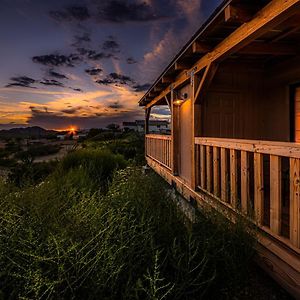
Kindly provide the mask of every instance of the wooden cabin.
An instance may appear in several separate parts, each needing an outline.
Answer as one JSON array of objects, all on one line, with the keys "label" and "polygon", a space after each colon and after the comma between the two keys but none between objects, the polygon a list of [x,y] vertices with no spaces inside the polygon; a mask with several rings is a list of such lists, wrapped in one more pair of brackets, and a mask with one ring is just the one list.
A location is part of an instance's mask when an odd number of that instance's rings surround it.
[{"label": "wooden cabin", "polygon": [[[258,263],[296,298],[300,300],[300,83],[300,0],[232,0],[225,1],[182,49],[139,102],[145,109],[145,131],[146,157],[148,164],[178,190],[186,199],[197,203],[199,207],[212,207],[234,221],[238,215],[242,215],[256,226],[258,233]],[[149,118],[152,106],[169,105],[171,113],[171,135],[148,134]]]}]

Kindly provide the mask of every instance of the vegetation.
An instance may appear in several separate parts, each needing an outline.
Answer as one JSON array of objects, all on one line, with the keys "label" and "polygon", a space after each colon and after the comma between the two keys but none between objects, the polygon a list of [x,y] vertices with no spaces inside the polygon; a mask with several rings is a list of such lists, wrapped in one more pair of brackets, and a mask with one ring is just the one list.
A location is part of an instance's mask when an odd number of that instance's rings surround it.
[{"label": "vegetation", "polygon": [[152,299],[231,299],[240,293],[240,287],[248,283],[249,267],[254,253],[253,246],[256,240],[245,232],[242,221],[232,226],[220,216],[211,212],[208,219],[199,214],[194,223],[187,219],[179,209],[176,198],[164,181],[153,172],[144,174],[138,165],[140,161],[137,157],[142,150],[139,138],[134,135],[125,135],[122,140],[107,142],[87,142],[82,149],[70,153],[60,162],[49,164],[47,170],[37,175],[29,182],[23,177],[15,181],[16,172],[7,183],[0,183],[0,298],[7,299]]}]

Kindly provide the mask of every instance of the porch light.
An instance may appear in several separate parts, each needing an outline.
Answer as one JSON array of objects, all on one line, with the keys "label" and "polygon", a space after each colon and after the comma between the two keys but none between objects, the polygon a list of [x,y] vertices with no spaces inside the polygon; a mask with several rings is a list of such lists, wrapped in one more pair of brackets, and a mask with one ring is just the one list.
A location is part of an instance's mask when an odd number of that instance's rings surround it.
[{"label": "porch light", "polygon": [[174,101],[174,105],[179,106],[183,104],[184,100],[180,99],[178,99]]},{"label": "porch light", "polygon": [[177,93],[177,97],[175,98],[177,98],[174,102],[175,105],[179,106],[183,104],[188,98],[188,94],[186,93],[181,94],[183,95],[178,95]]}]

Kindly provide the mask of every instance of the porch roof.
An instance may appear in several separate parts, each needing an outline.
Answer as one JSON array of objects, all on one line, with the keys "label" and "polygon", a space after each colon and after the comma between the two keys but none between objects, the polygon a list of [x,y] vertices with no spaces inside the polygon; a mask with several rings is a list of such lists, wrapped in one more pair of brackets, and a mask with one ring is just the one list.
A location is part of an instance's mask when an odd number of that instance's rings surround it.
[{"label": "porch roof", "polygon": [[[139,101],[139,106],[146,106],[155,101],[155,104],[166,104],[165,96],[171,91],[173,83],[179,78],[183,77],[182,74],[190,71],[196,63],[209,54],[224,40],[244,24],[252,20],[262,8],[273,0],[225,0],[192,37],[189,41],[174,58],[149,89],[145,95]],[[279,28],[275,26],[274,30],[270,30],[265,34],[263,38],[260,36],[250,40],[249,45],[245,50],[239,52],[237,56],[242,55],[244,57],[259,55],[259,57],[272,55],[281,57],[295,55],[295,49],[292,49],[290,41],[285,39],[289,33],[295,33],[295,28],[299,28],[299,20],[297,26],[297,19],[300,15],[296,15],[296,18],[291,18]],[[275,44],[273,43],[280,40],[280,43]],[[159,98],[159,102],[155,100]]]}]

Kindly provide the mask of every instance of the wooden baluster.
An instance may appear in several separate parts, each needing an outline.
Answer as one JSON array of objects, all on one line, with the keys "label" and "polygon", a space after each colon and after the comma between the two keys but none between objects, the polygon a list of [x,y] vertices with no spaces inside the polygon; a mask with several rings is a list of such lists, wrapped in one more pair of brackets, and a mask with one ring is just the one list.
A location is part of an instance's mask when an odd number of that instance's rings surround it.
[{"label": "wooden baluster", "polygon": [[210,146],[206,146],[206,172],[207,178],[206,184],[207,190],[208,192],[212,192],[212,163],[211,165],[212,159],[212,148]]},{"label": "wooden baluster", "polygon": [[249,153],[246,151],[241,151],[241,209],[243,213],[247,214],[248,210],[249,198]]},{"label": "wooden baluster", "polygon": [[254,153],[254,202],[255,218],[259,225],[263,225],[264,213],[264,192],[263,171],[263,155],[259,153]]},{"label": "wooden baluster", "polygon": [[222,201],[228,202],[228,186],[227,184],[228,180],[228,176],[227,171],[228,161],[225,148],[221,148],[221,197]]},{"label": "wooden baluster", "polygon": [[300,248],[300,159],[290,158],[290,239],[292,244],[299,248]]},{"label": "wooden baluster", "polygon": [[217,147],[213,147],[213,185],[214,185],[213,192],[215,196],[219,197],[220,195],[220,159],[219,148]]},{"label": "wooden baluster", "polygon": [[234,208],[238,207],[237,206],[238,190],[238,186],[237,168],[237,151],[234,149],[230,149],[230,186],[231,194],[230,192],[231,206]]},{"label": "wooden baluster", "polygon": [[206,187],[205,173],[206,168],[205,159],[206,155],[205,150],[205,146],[201,145],[200,146],[200,184],[201,188],[205,189]]},{"label": "wooden baluster", "polygon": [[274,155],[270,155],[270,229],[274,232],[279,235],[281,232],[281,192],[282,187],[281,186],[281,158],[278,156]]}]

